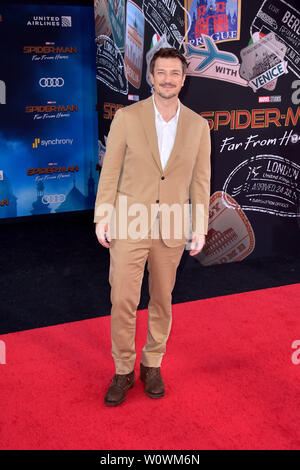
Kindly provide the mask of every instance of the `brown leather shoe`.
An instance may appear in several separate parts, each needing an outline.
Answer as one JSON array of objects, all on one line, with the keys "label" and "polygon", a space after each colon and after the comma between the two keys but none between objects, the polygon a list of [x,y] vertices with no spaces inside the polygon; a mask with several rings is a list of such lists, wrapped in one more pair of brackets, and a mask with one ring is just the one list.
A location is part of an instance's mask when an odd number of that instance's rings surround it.
[{"label": "brown leather shoe", "polygon": [[108,389],[106,393],[104,401],[107,406],[116,406],[122,403],[126,398],[127,391],[134,386],[135,380],[135,374],[133,370],[130,374],[115,374],[111,380],[111,384]]},{"label": "brown leather shoe", "polygon": [[143,382],[145,382],[145,392],[149,397],[154,398],[159,398],[165,396],[165,385],[161,375],[160,367],[146,367],[141,362],[140,367],[140,377]]}]

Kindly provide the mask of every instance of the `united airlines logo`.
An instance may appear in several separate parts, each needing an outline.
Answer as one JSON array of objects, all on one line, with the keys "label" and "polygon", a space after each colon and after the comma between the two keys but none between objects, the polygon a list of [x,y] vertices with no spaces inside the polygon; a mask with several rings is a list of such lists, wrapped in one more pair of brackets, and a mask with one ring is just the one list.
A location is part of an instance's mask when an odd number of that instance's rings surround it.
[{"label": "united airlines logo", "polygon": [[6,104],[6,86],[4,81],[0,80],[0,104]]},{"label": "united airlines logo", "polygon": [[53,27],[72,27],[72,17],[70,16],[33,16],[33,17],[27,20],[26,25],[29,26]]},{"label": "united airlines logo", "polygon": [[71,16],[62,16],[61,19],[61,26],[64,27],[71,27],[72,25],[72,20]]}]

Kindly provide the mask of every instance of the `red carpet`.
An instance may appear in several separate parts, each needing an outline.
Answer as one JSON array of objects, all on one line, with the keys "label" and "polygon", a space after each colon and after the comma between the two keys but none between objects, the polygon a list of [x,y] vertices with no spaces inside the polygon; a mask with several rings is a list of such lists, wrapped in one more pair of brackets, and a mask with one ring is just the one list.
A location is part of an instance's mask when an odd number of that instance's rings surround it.
[{"label": "red carpet", "polygon": [[0,449],[144,449],[148,450],[175,449],[300,449],[299,411],[300,407],[300,366],[292,363],[292,343],[300,338],[300,285],[281,287],[173,305],[173,325],[166,355],[161,369],[166,383],[166,397],[154,400],[144,394],[138,371],[141,353],[146,337],[147,311],[138,311],[137,340],[136,386],[128,392],[127,400],[117,408],[104,407],[103,399],[105,391],[114,372],[110,349],[110,317],[105,317],[0,336],[6,345],[6,364],[0,364]]}]

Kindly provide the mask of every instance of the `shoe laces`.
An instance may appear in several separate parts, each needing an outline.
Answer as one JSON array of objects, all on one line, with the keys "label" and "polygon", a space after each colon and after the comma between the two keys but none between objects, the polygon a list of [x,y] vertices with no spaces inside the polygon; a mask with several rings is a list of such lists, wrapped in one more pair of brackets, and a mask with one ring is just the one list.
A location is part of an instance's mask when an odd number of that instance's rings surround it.
[{"label": "shoe laces", "polygon": [[147,377],[151,378],[150,377],[156,378],[155,377],[161,378],[159,377],[161,377],[161,373],[160,368],[157,368],[151,367],[146,371]]},{"label": "shoe laces", "polygon": [[128,385],[128,383],[130,380],[130,376],[127,374],[115,374],[115,375],[111,380],[112,383],[117,385],[121,387]]}]

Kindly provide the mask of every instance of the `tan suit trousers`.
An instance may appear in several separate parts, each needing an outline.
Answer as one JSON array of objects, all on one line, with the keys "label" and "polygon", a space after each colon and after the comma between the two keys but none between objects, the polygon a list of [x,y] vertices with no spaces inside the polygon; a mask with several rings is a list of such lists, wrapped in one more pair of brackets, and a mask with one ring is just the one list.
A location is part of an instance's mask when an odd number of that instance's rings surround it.
[{"label": "tan suit trousers", "polygon": [[[124,239],[112,239],[110,246],[110,263],[109,280],[111,287],[111,338],[112,346],[111,353],[114,360],[117,374],[128,374],[134,369],[136,357],[135,341],[136,325],[136,312],[140,299],[142,281],[146,262],[149,275],[149,293],[147,341],[142,351],[142,362],[145,367],[160,367],[163,356],[166,351],[166,344],[170,333],[172,320],[172,310],[171,305],[173,288],[175,284],[177,268],[184,250],[185,244],[174,247],[169,247],[164,243],[159,234],[158,238],[147,238],[136,241]],[[158,231],[159,222],[157,218],[156,222]]]}]

